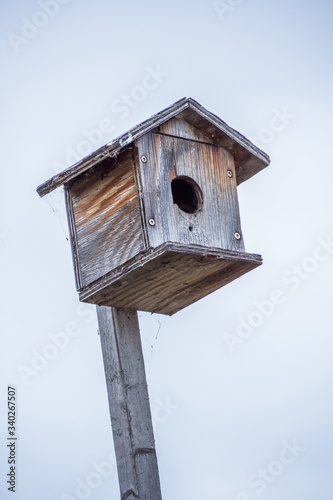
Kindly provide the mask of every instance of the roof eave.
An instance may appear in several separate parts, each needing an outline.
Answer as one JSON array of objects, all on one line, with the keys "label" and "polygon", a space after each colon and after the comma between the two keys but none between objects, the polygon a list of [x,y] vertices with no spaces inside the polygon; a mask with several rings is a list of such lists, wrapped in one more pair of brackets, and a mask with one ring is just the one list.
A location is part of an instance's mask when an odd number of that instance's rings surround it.
[{"label": "roof eave", "polygon": [[[94,167],[106,158],[115,157],[126,147],[145,134],[167,121],[178,115],[182,115],[190,123],[198,128],[204,129],[204,133],[211,135],[215,143],[227,149],[234,156],[237,180],[237,185],[245,181],[270,164],[269,156],[259,149],[246,138],[215,115],[208,111],[192,98],[183,98],[164,110],[154,115],[111,142],[95,151],[72,166],[57,174],[37,188],[37,193],[42,197],[64,184],[69,182],[79,175]],[[207,133],[211,129],[211,134]]]},{"label": "roof eave", "polygon": [[122,149],[154,128],[175,116],[189,106],[189,99],[183,98],[164,110],[156,114],[128,131],[111,142],[103,146],[73,165],[58,174],[55,175],[47,181],[38,186],[37,193],[42,197],[64,184],[70,181],[80,174],[95,166],[107,157],[116,157]]}]

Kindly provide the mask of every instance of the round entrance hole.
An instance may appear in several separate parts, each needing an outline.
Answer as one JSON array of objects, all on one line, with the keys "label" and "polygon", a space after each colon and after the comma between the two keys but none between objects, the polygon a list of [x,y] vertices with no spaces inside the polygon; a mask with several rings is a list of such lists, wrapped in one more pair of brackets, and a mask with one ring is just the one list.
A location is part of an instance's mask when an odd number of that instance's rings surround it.
[{"label": "round entrance hole", "polygon": [[180,176],[173,179],[171,183],[172,194],[173,198],[173,202],[178,205],[181,210],[187,213],[194,213],[198,211],[201,207],[202,203],[202,194],[201,190],[199,186],[194,180],[189,177],[185,176]]}]

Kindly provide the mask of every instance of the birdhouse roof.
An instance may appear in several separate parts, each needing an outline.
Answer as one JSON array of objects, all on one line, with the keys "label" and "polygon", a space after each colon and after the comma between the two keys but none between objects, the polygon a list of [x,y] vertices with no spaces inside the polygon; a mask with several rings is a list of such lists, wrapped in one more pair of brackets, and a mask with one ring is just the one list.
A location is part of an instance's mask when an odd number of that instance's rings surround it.
[{"label": "birdhouse roof", "polygon": [[116,158],[125,148],[145,134],[173,118],[182,118],[197,129],[201,130],[215,145],[224,148],[234,157],[236,171],[237,185],[248,179],[270,164],[269,156],[257,147],[246,138],[215,115],[207,110],[196,101],[191,98],[183,98],[167,108],[134,127],[111,142],[101,147],[72,166],[57,174],[37,188],[38,195],[44,196],[60,186],[69,182],[79,175],[93,168],[106,158]]}]

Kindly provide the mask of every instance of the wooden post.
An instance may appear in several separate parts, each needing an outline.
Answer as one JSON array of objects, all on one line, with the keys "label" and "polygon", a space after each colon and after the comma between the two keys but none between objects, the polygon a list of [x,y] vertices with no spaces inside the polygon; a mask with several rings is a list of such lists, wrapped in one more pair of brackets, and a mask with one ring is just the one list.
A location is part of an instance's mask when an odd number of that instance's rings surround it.
[{"label": "wooden post", "polygon": [[148,392],[145,371],[137,313],[135,310],[120,309],[103,306],[97,306],[97,312],[107,387],[113,435],[121,496],[121,500],[162,500],[161,492]]}]

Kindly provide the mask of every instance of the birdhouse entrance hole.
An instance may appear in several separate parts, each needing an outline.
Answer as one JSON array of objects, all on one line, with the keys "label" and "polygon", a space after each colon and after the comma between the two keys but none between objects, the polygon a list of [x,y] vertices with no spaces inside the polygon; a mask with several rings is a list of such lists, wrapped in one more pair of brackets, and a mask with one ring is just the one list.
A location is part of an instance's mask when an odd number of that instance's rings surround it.
[{"label": "birdhouse entrance hole", "polygon": [[185,176],[178,176],[172,180],[171,185],[173,201],[182,211],[193,214],[197,212],[201,208],[202,202],[202,192],[199,186],[192,178]]}]

